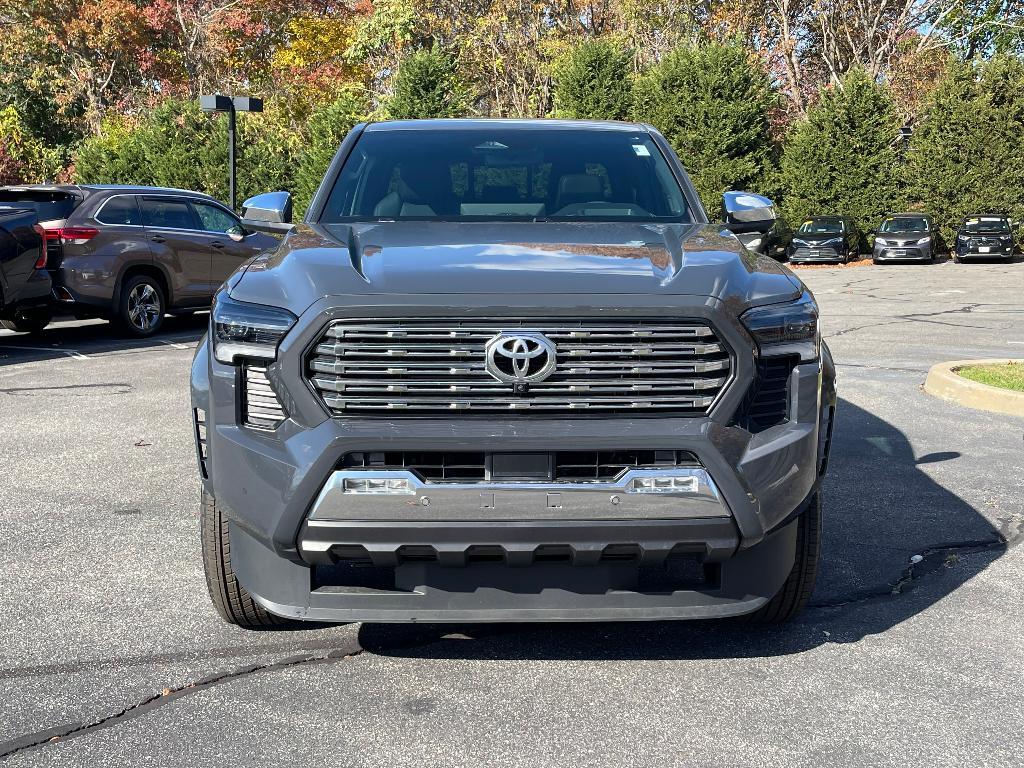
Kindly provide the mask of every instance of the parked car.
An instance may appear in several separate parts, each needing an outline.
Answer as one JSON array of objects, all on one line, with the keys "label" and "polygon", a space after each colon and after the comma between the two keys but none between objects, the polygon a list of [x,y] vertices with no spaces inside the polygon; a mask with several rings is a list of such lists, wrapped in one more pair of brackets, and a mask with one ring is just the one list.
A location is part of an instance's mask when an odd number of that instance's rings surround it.
[{"label": "parked car", "polygon": [[792,229],[784,218],[776,212],[777,217],[771,229],[767,232],[758,232],[742,233],[737,235],[741,242],[750,250],[755,253],[767,255],[779,261],[785,261],[789,247],[792,241],[793,233]]},{"label": "parked car", "polygon": [[53,293],[57,303],[76,314],[109,317],[132,335],[149,336],[159,328],[166,312],[181,313],[209,308],[214,291],[240,264],[279,242],[270,235],[246,230],[234,213],[210,196],[195,192],[162,188],[107,185],[10,187],[0,190],[0,200],[35,205],[47,244],[47,268],[53,280]]},{"label": "parked car", "polygon": [[51,285],[49,276],[45,269],[45,251],[43,237],[36,223],[35,211],[19,208],[10,208],[0,199],[0,325],[11,330],[33,333],[42,330],[50,320],[49,297]]},{"label": "parked car", "polygon": [[965,217],[956,232],[953,253],[955,262],[979,258],[984,259],[1001,258],[1011,262],[1014,257],[1014,241],[1010,222],[1008,218],[1000,215],[982,214]]},{"label": "parked car", "polygon": [[861,236],[854,219],[840,216],[819,216],[806,219],[793,235],[788,254],[790,263],[829,262],[845,263],[859,258]]},{"label": "parked car", "polygon": [[939,234],[931,217],[925,214],[915,213],[889,215],[884,219],[874,234],[873,259],[875,263],[892,260],[933,261],[939,245]]},{"label": "parked car", "polygon": [[[226,621],[253,628],[292,619],[320,621],[478,621],[683,619],[747,614],[763,622],[785,621],[805,605],[815,580],[823,527],[819,488],[827,463],[835,403],[835,366],[818,330],[818,307],[806,286],[782,264],[747,250],[719,224],[711,225],[685,170],[661,134],[646,125],[571,121],[430,120],[358,124],[340,146],[305,219],[276,250],[234,274],[216,296],[209,335],[197,346],[190,386],[202,499],[202,554],[212,603]],[[775,221],[772,201],[747,193],[725,195],[726,226],[737,233],[768,232]],[[287,193],[270,193],[245,202],[243,216],[288,226]]]}]

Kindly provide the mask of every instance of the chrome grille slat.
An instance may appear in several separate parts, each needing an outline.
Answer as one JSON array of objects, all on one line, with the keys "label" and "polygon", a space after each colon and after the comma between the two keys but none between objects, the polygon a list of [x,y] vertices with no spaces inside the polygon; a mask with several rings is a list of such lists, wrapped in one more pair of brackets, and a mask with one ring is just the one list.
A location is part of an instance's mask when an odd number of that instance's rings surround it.
[{"label": "chrome grille slat", "polygon": [[243,367],[244,387],[243,420],[246,425],[260,429],[275,429],[286,417],[284,410],[266,375],[266,368],[248,364]]},{"label": "chrome grille slat", "polygon": [[[335,321],[327,328],[307,360],[307,377],[333,415],[401,411],[418,414],[463,412],[494,413],[535,410],[546,414],[594,411],[649,412],[677,411],[680,415],[702,415],[712,405],[729,378],[731,362],[726,348],[711,327],[699,322],[603,318],[577,321],[513,318],[487,319],[403,319]],[[531,384],[526,395],[515,395],[509,383],[498,381],[485,370],[485,345],[499,333],[520,331],[544,334],[557,348],[557,365],[548,379]]]}]

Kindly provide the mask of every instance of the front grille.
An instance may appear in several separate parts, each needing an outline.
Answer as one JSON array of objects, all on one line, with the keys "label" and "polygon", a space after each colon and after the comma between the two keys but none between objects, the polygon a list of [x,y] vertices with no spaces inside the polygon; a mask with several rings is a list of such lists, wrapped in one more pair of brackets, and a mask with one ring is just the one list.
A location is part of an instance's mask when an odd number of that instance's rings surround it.
[{"label": "front grille", "polygon": [[[584,412],[705,414],[729,379],[731,360],[724,344],[709,326],[693,322],[603,319],[591,321],[553,321],[522,319],[437,320],[337,321],[330,325],[308,359],[309,380],[334,416],[403,412],[418,415],[528,411],[545,415],[578,414]],[[500,381],[485,370],[486,344],[500,333],[520,331],[542,334],[555,345],[557,362],[549,378],[530,385],[527,392],[514,392],[512,384]]]},{"label": "front grille", "polygon": [[[548,474],[544,477],[530,476],[532,480],[560,482],[612,482],[628,469],[691,466],[700,465],[695,456],[687,451],[667,450],[600,450],[596,451],[561,451],[542,454],[529,454],[530,459],[539,456],[547,457]],[[407,470],[415,473],[424,480],[435,482],[482,482],[492,480],[492,467],[495,454],[487,452],[425,451],[388,451],[384,452],[355,452],[346,454],[340,463],[343,469]],[[523,462],[534,467],[537,462]]]},{"label": "front grille", "polygon": [[819,248],[811,249],[807,247],[800,247],[795,250],[793,258],[802,259],[800,258],[829,259],[836,259],[840,258],[838,251],[832,247]]},{"label": "front grille", "polygon": [[[883,248],[883,254],[895,258],[921,258],[923,254],[921,250],[917,247],[895,246],[892,246]],[[896,251],[901,251],[902,253],[897,254]]]},{"label": "front grille", "polygon": [[244,380],[244,396],[242,404],[242,420],[245,425],[259,429],[275,429],[287,417],[283,408],[267,377],[267,368],[248,364],[241,369]]}]

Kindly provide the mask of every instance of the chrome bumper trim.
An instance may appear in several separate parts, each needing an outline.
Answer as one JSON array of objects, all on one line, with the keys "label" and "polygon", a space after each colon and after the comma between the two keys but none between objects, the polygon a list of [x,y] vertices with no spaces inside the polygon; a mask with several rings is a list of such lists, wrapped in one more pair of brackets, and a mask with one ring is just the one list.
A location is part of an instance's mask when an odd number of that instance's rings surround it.
[{"label": "chrome bumper trim", "polygon": [[[307,520],[312,525],[319,521],[492,521],[674,519],[730,517],[730,513],[710,475],[701,467],[667,467],[663,469],[631,469],[612,482],[504,482],[448,483],[425,482],[408,470],[340,470],[333,472],[313,505]],[[406,480],[412,491],[389,493],[345,493],[345,479]],[[690,479],[691,489],[647,492],[633,490],[632,480],[647,477]]]}]

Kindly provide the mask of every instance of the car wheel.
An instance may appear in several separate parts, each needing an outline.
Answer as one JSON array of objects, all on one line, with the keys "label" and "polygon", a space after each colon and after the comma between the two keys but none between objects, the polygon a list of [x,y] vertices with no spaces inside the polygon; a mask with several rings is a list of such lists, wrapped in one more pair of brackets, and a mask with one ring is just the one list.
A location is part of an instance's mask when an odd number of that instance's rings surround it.
[{"label": "car wheel", "polygon": [[806,605],[813,591],[819,565],[822,536],[822,507],[820,491],[812,497],[807,508],[798,518],[797,529],[796,552],[793,566],[789,575],[778,593],[762,607],[748,617],[750,621],[765,624],[781,623],[789,620],[798,614]]},{"label": "car wheel", "polygon": [[5,320],[0,320],[0,325],[10,330],[23,333],[33,334],[41,332],[52,320],[52,311],[48,309],[36,309],[16,313],[13,318]]},{"label": "car wheel", "polygon": [[227,622],[240,627],[251,629],[279,626],[289,623],[286,619],[270,613],[260,606],[237,580],[231,563],[230,531],[224,516],[211,495],[204,491],[202,495],[200,516],[201,530],[202,556],[206,580],[210,596],[217,613]]},{"label": "car wheel", "polygon": [[160,284],[152,277],[145,275],[138,275],[127,280],[123,286],[116,316],[117,323],[132,336],[145,337],[152,335],[161,327],[166,309],[166,301]]}]

